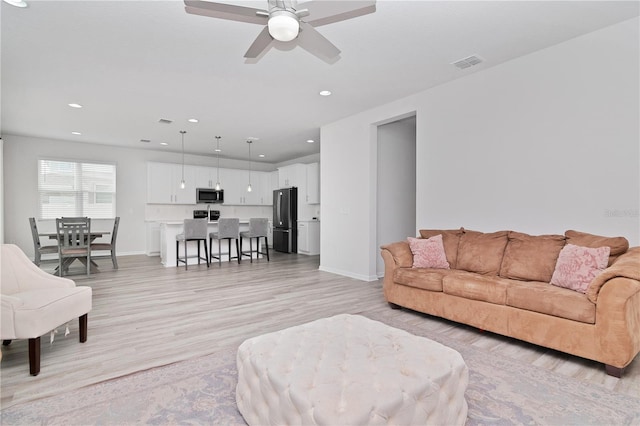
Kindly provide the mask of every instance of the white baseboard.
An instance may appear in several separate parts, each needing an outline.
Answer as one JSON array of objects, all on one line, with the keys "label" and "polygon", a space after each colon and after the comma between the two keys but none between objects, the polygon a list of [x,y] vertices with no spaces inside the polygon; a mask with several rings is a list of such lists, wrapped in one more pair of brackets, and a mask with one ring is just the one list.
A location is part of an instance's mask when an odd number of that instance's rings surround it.
[{"label": "white baseboard", "polygon": [[349,271],[345,271],[333,268],[326,267],[320,264],[319,270],[336,274],[368,282],[377,281],[378,277],[374,275],[372,276],[357,274],[355,274]]}]

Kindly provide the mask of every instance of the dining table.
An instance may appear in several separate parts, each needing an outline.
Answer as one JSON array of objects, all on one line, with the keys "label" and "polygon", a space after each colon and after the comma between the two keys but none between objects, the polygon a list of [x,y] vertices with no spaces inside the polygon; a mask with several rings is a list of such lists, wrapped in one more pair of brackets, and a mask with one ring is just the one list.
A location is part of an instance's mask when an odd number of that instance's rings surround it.
[{"label": "dining table", "polygon": [[[109,231],[90,231],[89,236],[89,241],[90,243],[97,239],[112,233]],[[65,258],[63,264],[63,268],[66,270],[76,259],[83,263],[86,267],[86,257],[71,257],[69,258]],[[57,240],[58,236],[57,232],[46,232],[42,233],[38,233],[39,236],[48,238],[52,240]],[[91,273],[99,272],[97,263],[91,260],[91,264],[90,269]],[[55,271],[58,272],[58,266]]]}]

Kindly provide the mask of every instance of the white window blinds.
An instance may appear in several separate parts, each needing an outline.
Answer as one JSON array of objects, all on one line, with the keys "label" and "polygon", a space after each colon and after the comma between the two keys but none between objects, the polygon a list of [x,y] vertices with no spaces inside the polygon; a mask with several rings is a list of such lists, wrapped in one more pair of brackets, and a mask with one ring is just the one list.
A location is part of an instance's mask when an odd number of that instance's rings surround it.
[{"label": "white window blinds", "polygon": [[52,160],[38,160],[38,183],[40,214],[41,219],[51,219],[66,216],[85,216],[93,218],[112,218],[116,216],[116,164],[76,162]]}]

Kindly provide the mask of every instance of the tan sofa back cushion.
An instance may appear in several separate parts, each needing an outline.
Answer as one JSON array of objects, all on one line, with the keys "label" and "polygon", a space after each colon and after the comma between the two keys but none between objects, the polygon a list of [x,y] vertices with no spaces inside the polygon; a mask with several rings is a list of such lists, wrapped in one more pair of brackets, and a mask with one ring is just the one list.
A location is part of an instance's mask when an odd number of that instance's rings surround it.
[{"label": "tan sofa back cushion", "polygon": [[458,250],[456,269],[479,273],[485,275],[498,275],[502,261],[505,248],[508,241],[508,231],[500,231],[492,233],[485,233],[474,231],[465,230],[460,239]]},{"label": "tan sofa back cushion", "polygon": [[629,247],[629,243],[627,239],[623,237],[606,237],[572,230],[568,230],[564,233],[567,238],[567,244],[571,244],[584,247],[597,248],[607,246],[611,248],[609,259],[608,266],[612,265],[615,259],[627,251]]},{"label": "tan sofa back cushion", "polygon": [[504,254],[499,275],[504,278],[519,280],[533,281],[550,282],[560,252],[565,245],[565,237],[562,235],[548,235],[532,236],[521,232],[510,231],[508,235],[508,242]]},{"label": "tan sofa back cushion", "polygon": [[458,249],[460,238],[464,233],[464,228],[454,230],[421,229],[419,232],[422,238],[430,238],[437,235],[442,235],[445,255],[451,269],[456,269],[457,263]]}]

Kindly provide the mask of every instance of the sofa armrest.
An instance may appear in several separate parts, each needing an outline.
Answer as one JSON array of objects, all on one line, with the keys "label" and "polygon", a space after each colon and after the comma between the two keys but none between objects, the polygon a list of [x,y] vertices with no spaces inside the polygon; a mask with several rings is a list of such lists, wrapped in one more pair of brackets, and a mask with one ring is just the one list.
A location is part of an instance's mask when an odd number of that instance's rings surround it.
[{"label": "sofa armrest", "polygon": [[10,295],[0,294],[0,318],[1,322],[0,327],[0,339],[5,340],[11,340],[16,338],[14,322],[14,311],[23,305],[22,299]]},{"label": "sofa armrest", "polygon": [[590,301],[596,304],[602,287],[611,279],[619,277],[626,278],[640,282],[640,247],[632,247],[625,253],[617,258],[613,264],[604,270],[598,275],[594,279],[589,285],[586,294]]},{"label": "sofa armrest", "polygon": [[408,242],[404,241],[400,241],[384,245],[380,247],[382,251],[388,251],[391,255],[396,267],[411,267],[413,264],[413,255],[410,249]]},{"label": "sofa armrest", "polygon": [[599,330],[597,334],[600,340],[599,344],[603,351],[608,353],[607,358],[614,360],[609,364],[620,367],[624,367],[630,362],[640,350],[640,281],[622,277],[617,277],[607,281],[601,288],[596,307],[596,325]]}]

